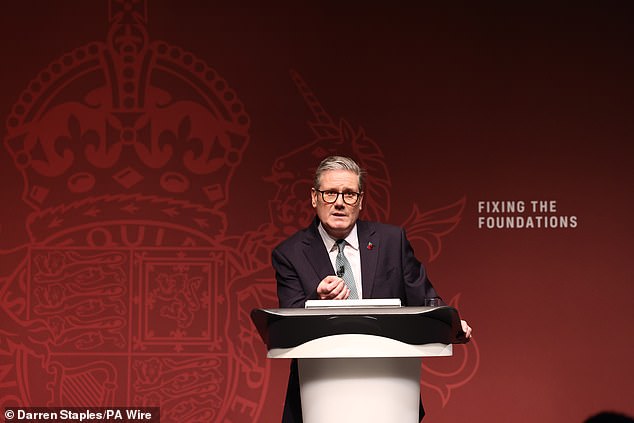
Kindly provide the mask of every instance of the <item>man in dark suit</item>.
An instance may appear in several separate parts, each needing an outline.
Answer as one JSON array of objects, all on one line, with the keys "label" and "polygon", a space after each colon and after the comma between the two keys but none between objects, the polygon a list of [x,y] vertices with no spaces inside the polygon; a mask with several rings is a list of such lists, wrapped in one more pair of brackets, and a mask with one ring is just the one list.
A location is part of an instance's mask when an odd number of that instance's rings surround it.
[{"label": "man in dark suit", "polygon": [[[363,205],[363,173],[354,160],[346,157],[332,156],[323,160],[317,169],[311,194],[311,201],[317,216],[310,226],[298,232],[280,244],[272,253],[272,262],[276,272],[278,301],[281,308],[303,307],[307,299],[326,299],[345,300],[351,298],[399,298],[404,306],[424,306],[426,298],[439,298],[427,276],[425,268],[416,258],[403,229],[382,223],[361,221],[358,217]],[[283,419],[283,423],[298,423],[302,421],[296,360],[292,362]],[[471,338],[471,328],[462,320],[462,326],[467,338]],[[421,407],[421,418],[425,414]]]}]

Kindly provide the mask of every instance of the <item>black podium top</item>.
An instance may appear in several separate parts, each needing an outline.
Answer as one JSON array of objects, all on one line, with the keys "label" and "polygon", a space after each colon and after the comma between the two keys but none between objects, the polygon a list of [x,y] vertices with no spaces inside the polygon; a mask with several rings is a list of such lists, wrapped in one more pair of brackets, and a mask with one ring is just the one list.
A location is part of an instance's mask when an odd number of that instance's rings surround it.
[{"label": "black podium top", "polygon": [[254,309],[251,313],[251,318],[268,349],[279,348],[291,348],[321,337],[345,334],[357,334],[381,336],[414,345],[434,343],[453,344],[468,342],[462,329],[458,313],[455,308],[447,306],[435,307],[354,308],[278,309]]}]

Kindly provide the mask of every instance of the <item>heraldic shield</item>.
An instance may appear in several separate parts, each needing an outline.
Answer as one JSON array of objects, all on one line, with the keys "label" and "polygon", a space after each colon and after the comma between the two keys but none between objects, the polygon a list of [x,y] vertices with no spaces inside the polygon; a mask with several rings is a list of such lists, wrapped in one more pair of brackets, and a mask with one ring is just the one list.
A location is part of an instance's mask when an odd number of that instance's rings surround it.
[{"label": "heraldic shield", "polygon": [[[364,219],[390,221],[391,179],[381,147],[361,128],[329,114],[297,71],[290,74],[312,118],[308,122],[313,138],[273,159],[271,174],[261,179],[275,185],[275,197],[269,201],[269,220],[239,235],[227,234],[230,183],[250,141],[250,116],[229,83],[195,54],[163,41],[149,39],[146,0],[111,0],[107,3],[109,28],[105,38],[79,47],[48,64],[24,89],[7,117],[4,146],[23,179],[22,206],[28,210],[22,221],[27,242],[1,252],[3,266],[0,276],[0,406],[99,406],[161,407],[161,422],[260,421],[271,386],[271,364],[248,315],[252,309],[277,305],[270,255],[275,245],[313,220],[314,213],[307,198],[317,157],[338,153],[354,156],[369,175]],[[440,255],[442,238],[454,230],[462,218],[465,198],[449,205],[423,212],[415,203],[403,226],[428,262]],[[467,383],[477,371],[480,360],[476,342],[455,351],[458,368],[438,369],[424,366],[423,386],[436,391],[445,406],[452,391]],[[457,307],[458,295],[450,303]]]},{"label": "heraldic shield", "polygon": [[144,1],[110,1],[109,6],[109,31],[105,41],[81,46],[51,63],[24,90],[8,118],[5,145],[24,180],[23,200],[32,211],[24,220],[29,242],[11,253],[21,256],[11,274],[3,278],[1,319],[7,322],[0,346],[8,359],[5,379],[12,379],[0,388],[3,406],[161,406],[161,422],[258,421],[269,377],[269,367],[247,315],[252,308],[273,304],[274,294],[270,288],[241,282],[250,271],[243,263],[242,255],[226,236],[227,219],[223,207],[227,203],[229,182],[249,141],[250,119],[234,90],[210,67],[191,53],[163,42],[150,40],[146,29],[147,6]]}]

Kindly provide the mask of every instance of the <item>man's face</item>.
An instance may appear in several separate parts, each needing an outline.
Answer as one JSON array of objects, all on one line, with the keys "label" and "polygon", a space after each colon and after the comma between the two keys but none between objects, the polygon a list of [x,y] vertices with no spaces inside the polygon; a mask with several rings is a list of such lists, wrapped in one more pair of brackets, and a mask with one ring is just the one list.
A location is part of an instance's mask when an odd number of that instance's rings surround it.
[{"label": "man's face", "polygon": [[[327,233],[335,239],[345,238],[350,232],[354,226],[358,218],[359,213],[362,208],[363,195],[359,196],[358,201],[352,205],[344,203],[343,195],[339,195],[334,203],[329,204],[324,201],[321,193],[313,189],[311,193],[312,205],[316,212],[318,217]],[[358,177],[354,172],[346,170],[332,170],[324,172],[321,176],[319,191],[326,191],[344,193],[359,192],[359,182]]]}]

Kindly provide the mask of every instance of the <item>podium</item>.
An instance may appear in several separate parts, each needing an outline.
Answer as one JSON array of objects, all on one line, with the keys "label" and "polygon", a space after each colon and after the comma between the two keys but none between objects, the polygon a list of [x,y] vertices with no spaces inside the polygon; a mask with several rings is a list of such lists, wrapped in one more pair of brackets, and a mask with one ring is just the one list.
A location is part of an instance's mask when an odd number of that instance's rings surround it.
[{"label": "podium", "polygon": [[466,342],[457,310],[451,307],[349,307],[298,309],[256,309],[251,312],[251,318],[268,349],[268,358],[298,358],[302,411],[304,423],[352,423],[356,422],[371,423],[419,423],[419,415],[421,358],[425,357],[452,356],[452,344]]}]

